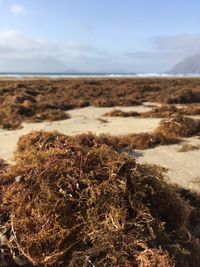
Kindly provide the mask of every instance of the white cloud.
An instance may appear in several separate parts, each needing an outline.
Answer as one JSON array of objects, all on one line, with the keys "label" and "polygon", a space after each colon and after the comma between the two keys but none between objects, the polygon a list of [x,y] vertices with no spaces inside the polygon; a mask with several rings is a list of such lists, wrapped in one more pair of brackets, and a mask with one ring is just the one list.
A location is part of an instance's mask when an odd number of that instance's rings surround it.
[{"label": "white cloud", "polygon": [[62,72],[67,70],[65,65],[57,59],[53,57],[35,55],[34,58],[31,54],[29,58],[26,54],[26,58],[1,58],[0,63],[0,71],[3,72]]},{"label": "white cloud", "polygon": [[12,6],[11,4],[10,11],[11,13],[16,16],[23,15],[25,13],[25,9],[24,6],[17,4],[13,4]]},{"label": "white cloud", "polygon": [[165,72],[172,68],[172,66],[182,59],[182,57],[181,56],[176,54],[177,53],[172,53],[156,50],[158,51],[146,51],[128,52],[124,54],[124,60],[125,60],[130,63],[134,64],[134,68],[135,72],[153,72],[160,73]]},{"label": "white cloud", "polygon": [[193,35],[191,34],[176,34],[178,35],[166,36],[155,36],[151,38],[146,40],[147,43],[151,44],[150,50],[142,51],[127,51],[124,55],[123,60],[127,62],[127,66],[132,66],[136,72],[164,72],[170,70],[174,65],[188,57],[192,56],[196,54],[200,54],[200,34]]},{"label": "white cloud", "polygon": [[0,31],[0,72],[12,71],[16,72],[21,71],[25,72],[26,71],[36,71],[40,72],[45,71],[49,72],[54,71],[65,71],[66,67],[64,63],[56,57],[56,53],[53,51],[57,51],[54,44],[49,43],[44,40],[27,36],[19,32],[11,30],[6,31]]},{"label": "white cloud", "polygon": [[137,72],[163,72],[172,68],[174,64],[175,64],[186,57],[194,54],[200,53],[200,35],[159,36],[152,38],[153,42],[153,46],[147,51],[130,51],[118,53],[110,52],[102,48],[96,47],[89,44],[83,44],[66,41],[67,42],[53,42],[38,38],[32,37],[17,31],[9,30],[5,31],[0,31],[0,72],[9,71],[66,71],[72,69],[83,72],[118,72],[122,71]]},{"label": "white cloud", "polygon": [[37,38],[31,37],[24,34],[20,32],[11,30],[5,31],[0,31],[0,72],[9,71],[20,71],[25,70],[27,65],[27,71],[49,71],[49,69],[56,71],[65,71],[73,69],[80,71],[97,71],[99,67],[103,71],[103,65],[106,60],[107,62],[107,67],[112,65],[112,60],[108,60],[109,56],[105,50],[94,47],[90,45],[87,45],[70,42],[60,43],[56,43]]},{"label": "white cloud", "polygon": [[170,52],[170,51],[178,53],[185,53],[186,55],[190,55],[196,53],[200,53],[200,34],[193,35],[191,34],[178,34],[180,35],[166,36],[157,36],[153,38],[153,42],[155,43],[156,49]]},{"label": "white cloud", "polygon": [[8,31],[0,31],[0,54],[3,50],[3,53],[5,50],[10,51],[23,51],[23,52],[27,51],[31,51],[39,49],[44,48],[48,45],[47,44],[44,40],[36,38],[32,38],[25,35],[19,32],[11,30],[6,30]]}]

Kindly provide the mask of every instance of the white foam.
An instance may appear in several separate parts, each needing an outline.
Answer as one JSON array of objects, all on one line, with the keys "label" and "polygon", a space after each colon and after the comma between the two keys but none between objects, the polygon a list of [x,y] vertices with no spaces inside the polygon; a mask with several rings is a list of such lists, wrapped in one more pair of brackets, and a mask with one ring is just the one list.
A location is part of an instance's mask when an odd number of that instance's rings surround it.
[{"label": "white foam", "polygon": [[181,74],[157,73],[125,73],[127,74],[121,73],[107,73],[103,74],[99,73],[82,73],[72,74],[54,73],[56,74],[48,73],[50,74],[37,73],[31,74],[33,73],[0,73],[0,77],[5,78],[14,78],[18,79],[29,78],[49,78],[53,79],[64,78],[131,78],[138,77],[142,78],[151,77],[159,78],[178,77],[200,77],[200,74],[191,73],[185,74]]}]

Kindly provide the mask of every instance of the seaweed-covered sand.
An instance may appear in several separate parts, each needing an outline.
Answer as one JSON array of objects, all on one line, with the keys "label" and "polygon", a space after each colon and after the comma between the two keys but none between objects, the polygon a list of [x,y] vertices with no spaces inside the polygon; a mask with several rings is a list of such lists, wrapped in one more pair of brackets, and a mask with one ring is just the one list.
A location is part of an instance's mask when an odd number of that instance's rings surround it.
[{"label": "seaweed-covered sand", "polygon": [[92,78],[90,79],[40,79],[18,80],[1,80],[0,89],[0,127],[8,129],[15,129],[21,127],[21,122],[35,122],[47,120],[67,119],[68,117],[65,111],[70,109],[88,106],[102,107],[129,106],[139,105],[144,102],[157,102],[170,104],[187,103],[199,103],[200,99],[200,80],[193,78],[170,78],[162,79],[158,78],[140,79],[142,78],[128,79],[123,78],[115,79],[104,79]]},{"label": "seaweed-covered sand", "polygon": [[200,79],[98,79],[36,80],[9,80],[0,81],[1,102],[0,115],[0,200],[0,266],[130,266],[147,267],[160,266],[165,267],[174,266],[187,267],[200,265],[199,229],[200,199],[199,193],[200,119]]}]

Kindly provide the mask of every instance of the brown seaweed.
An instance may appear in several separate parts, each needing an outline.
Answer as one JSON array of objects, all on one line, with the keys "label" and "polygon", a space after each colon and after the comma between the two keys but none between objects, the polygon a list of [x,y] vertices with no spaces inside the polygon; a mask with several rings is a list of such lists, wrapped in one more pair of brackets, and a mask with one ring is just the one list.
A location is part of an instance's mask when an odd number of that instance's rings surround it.
[{"label": "brown seaweed", "polygon": [[[191,229],[191,216],[199,212],[199,205],[189,202],[181,189],[169,184],[165,177],[164,169],[154,166],[137,164],[135,159],[124,153],[118,153],[101,140],[102,143],[96,142],[92,135],[86,135],[70,137],[57,133],[36,132],[23,137],[19,140],[17,150],[15,154],[15,165],[11,166],[1,174],[4,184],[0,186],[1,198],[1,214],[7,214],[1,221],[1,230],[7,227],[4,248],[8,250],[15,264],[41,266],[136,266],[140,267],[151,266],[198,266],[200,262],[198,236],[195,231]],[[196,203],[200,202],[200,197],[195,195]],[[192,225],[197,227],[198,223]]]},{"label": "brown seaweed", "polygon": [[[4,80],[0,81],[0,128],[15,129],[20,128],[23,122],[43,120],[56,120],[66,118],[65,111],[70,109],[88,106],[108,107],[121,106],[130,106],[139,105],[146,101],[172,104],[183,103],[200,103],[200,79],[180,79],[176,78],[162,79],[151,78],[145,79],[140,78],[130,79],[94,79],[86,79],[37,79],[20,81],[14,80]],[[199,114],[199,108],[197,104],[196,108],[185,111],[189,114]]]}]

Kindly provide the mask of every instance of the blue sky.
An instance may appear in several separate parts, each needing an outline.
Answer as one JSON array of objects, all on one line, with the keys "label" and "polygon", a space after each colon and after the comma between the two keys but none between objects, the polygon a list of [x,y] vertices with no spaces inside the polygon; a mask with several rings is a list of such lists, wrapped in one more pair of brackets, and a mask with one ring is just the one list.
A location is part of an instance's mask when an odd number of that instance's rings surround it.
[{"label": "blue sky", "polygon": [[170,0],[166,1],[156,0],[79,0],[0,0],[0,71],[67,71],[96,72],[163,72],[168,70],[175,64],[186,57],[200,53],[200,32],[199,28],[200,20],[200,1],[189,0]]}]

